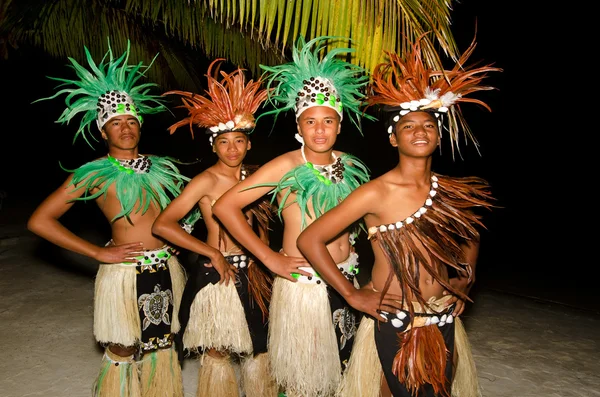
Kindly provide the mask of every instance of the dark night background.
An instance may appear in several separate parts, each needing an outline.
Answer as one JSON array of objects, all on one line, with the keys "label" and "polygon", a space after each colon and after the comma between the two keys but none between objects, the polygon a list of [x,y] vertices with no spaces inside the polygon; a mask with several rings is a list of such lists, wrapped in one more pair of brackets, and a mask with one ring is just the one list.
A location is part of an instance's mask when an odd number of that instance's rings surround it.
[{"label": "dark night background", "polygon": [[[582,236],[587,232],[575,225],[575,218],[590,210],[578,204],[585,198],[576,194],[571,168],[576,162],[567,140],[557,139],[564,128],[553,105],[557,101],[566,100],[565,86],[556,93],[550,75],[563,80],[562,73],[577,75],[572,70],[558,69],[555,46],[561,35],[547,16],[543,21],[535,12],[509,7],[505,1],[465,1],[455,5],[452,15],[455,34],[462,52],[470,44],[477,26],[477,48],[470,61],[492,62],[505,71],[492,74],[487,82],[499,89],[479,95],[492,107],[492,113],[467,103],[463,108],[470,126],[481,145],[481,157],[471,144],[462,150],[463,158],[453,159],[448,146],[434,160],[434,171],[450,175],[475,175],[488,179],[501,208],[485,214],[484,221],[488,228],[483,234],[477,273],[477,288],[489,288],[599,311],[597,291]],[[7,193],[1,211],[21,208],[29,212],[68,176],[59,166],[72,169],[105,153],[101,142],[93,152],[82,139],[71,144],[79,119],[63,126],[54,123],[64,108],[60,99],[31,104],[36,99],[54,94],[55,83],[44,76],[69,76],[65,59],[53,59],[34,48],[23,46],[17,51],[12,51],[8,60],[0,60],[2,151],[0,158],[0,190]],[[192,177],[214,162],[207,138],[198,133],[195,140],[183,127],[170,137],[166,128],[178,119],[171,114],[148,115],[142,130],[141,152],[173,156],[188,164],[179,168],[187,176]],[[398,153],[389,145],[383,123],[364,121],[363,136],[345,119],[336,148],[352,153],[365,161],[375,177],[394,166]],[[262,164],[283,152],[297,148],[293,115],[280,116],[271,134],[272,117],[262,118],[252,136],[253,146],[246,159],[247,164]],[[94,204],[78,204],[62,219],[72,230],[85,236],[92,227],[99,228],[101,234],[109,231]],[[579,143],[585,145],[589,138],[579,135]],[[207,63],[197,65],[202,74],[206,69]],[[362,262],[368,267],[368,248]]]}]

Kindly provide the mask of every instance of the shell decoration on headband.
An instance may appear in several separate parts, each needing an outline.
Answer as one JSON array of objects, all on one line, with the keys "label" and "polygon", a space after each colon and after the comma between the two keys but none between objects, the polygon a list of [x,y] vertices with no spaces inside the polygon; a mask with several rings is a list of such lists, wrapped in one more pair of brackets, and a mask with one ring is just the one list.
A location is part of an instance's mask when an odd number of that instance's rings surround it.
[{"label": "shell decoration on headband", "polygon": [[90,125],[94,120],[99,130],[114,116],[125,115],[133,115],[142,124],[143,114],[152,114],[167,110],[163,103],[164,99],[157,95],[149,94],[150,88],[158,85],[154,83],[147,83],[136,85],[153,63],[156,58],[146,67],[142,62],[132,65],[128,64],[130,53],[130,44],[128,40],[126,51],[118,58],[114,58],[109,40],[108,50],[99,64],[95,63],[87,47],[83,46],[89,66],[89,70],[70,57],[71,66],[75,71],[78,79],[69,79],[53,77],[49,78],[63,83],[56,88],[64,87],[50,97],[38,99],[33,103],[44,100],[53,99],[63,94],[67,94],[65,100],[66,108],[56,122],[67,123],[79,113],[83,113],[78,130],[75,135],[74,140],[81,134],[89,145],[93,147],[86,134],[97,140],[90,132]]},{"label": "shell decoration on headband", "polygon": [[[261,89],[262,82],[260,78],[256,81],[251,80],[247,82],[244,73],[244,69],[240,68],[229,74],[220,70],[221,62],[226,61],[222,57],[211,62],[206,73],[208,88],[205,92],[207,96],[184,91],[168,91],[162,95],[168,95],[172,94],[181,96],[182,103],[181,107],[185,107],[188,111],[188,116],[168,128],[172,135],[177,128],[185,125],[189,126],[192,137],[194,136],[193,125],[206,128],[209,135],[209,141],[211,145],[216,137],[223,133],[238,131],[250,134],[256,125],[254,114],[267,97],[267,89]],[[219,73],[222,78],[218,80]]]},{"label": "shell decoration on headband", "polygon": [[392,114],[391,121],[387,131],[390,135],[394,132],[394,127],[401,117],[413,111],[429,111],[434,113],[440,126],[440,134],[444,115],[448,115],[448,122],[447,126],[453,150],[458,147],[460,129],[477,146],[477,142],[467,125],[460,110],[460,103],[468,102],[478,104],[491,111],[490,107],[482,100],[465,97],[473,92],[496,89],[490,86],[480,84],[486,78],[488,72],[503,71],[489,64],[479,67],[470,67],[464,66],[475,48],[476,44],[475,39],[458,60],[452,70],[438,70],[428,69],[423,62],[420,41],[423,36],[412,46],[412,51],[406,54],[405,59],[394,53],[385,52],[389,58],[388,62],[378,64],[372,75],[372,81],[370,88],[371,95],[367,97],[367,108],[374,105],[384,105],[386,111]]},{"label": "shell decoration on headband", "polygon": [[[314,106],[328,106],[336,111],[342,121],[344,112],[348,115],[353,123],[361,132],[360,119],[362,113],[359,109],[365,96],[361,91],[368,83],[369,79],[365,70],[359,66],[343,61],[338,55],[354,52],[355,49],[342,47],[330,49],[321,59],[321,54],[332,40],[350,40],[342,37],[322,36],[305,42],[304,37],[300,36],[292,49],[292,62],[273,66],[259,65],[264,71],[265,79],[268,87],[273,89],[269,94],[267,103],[271,104],[275,109],[263,113],[260,117],[272,114],[277,114],[293,109],[297,118],[307,109]],[[370,119],[375,119],[371,116],[363,115]]]}]

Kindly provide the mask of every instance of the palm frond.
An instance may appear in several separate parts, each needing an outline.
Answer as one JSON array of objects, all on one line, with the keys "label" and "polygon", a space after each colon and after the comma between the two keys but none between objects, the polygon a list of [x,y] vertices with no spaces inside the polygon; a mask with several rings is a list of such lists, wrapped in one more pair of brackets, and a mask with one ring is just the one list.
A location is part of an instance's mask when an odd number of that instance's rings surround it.
[{"label": "palm frond", "polygon": [[10,39],[14,47],[20,42],[30,43],[57,57],[72,56],[76,59],[83,59],[82,47],[86,44],[94,56],[100,54],[104,39],[109,36],[116,49],[123,49],[128,38],[132,44],[132,56],[137,59],[145,59],[158,52],[164,55],[150,77],[166,89],[171,88],[198,89],[198,78],[194,74],[195,65],[182,54],[186,52],[211,59],[223,57],[255,74],[260,74],[259,64],[274,65],[282,62],[299,36],[309,39],[319,36],[349,37],[349,42],[334,44],[340,47],[350,46],[358,50],[352,54],[351,62],[371,72],[383,60],[385,51],[402,54],[424,33],[428,33],[426,43],[423,43],[425,63],[439,68],[440,59],[436,50],[440,50],[447,56],[457,59],[458,50],[451,29],[452,0],[162,0],[20,0],[6,1],[0,9],[0,39]]}]

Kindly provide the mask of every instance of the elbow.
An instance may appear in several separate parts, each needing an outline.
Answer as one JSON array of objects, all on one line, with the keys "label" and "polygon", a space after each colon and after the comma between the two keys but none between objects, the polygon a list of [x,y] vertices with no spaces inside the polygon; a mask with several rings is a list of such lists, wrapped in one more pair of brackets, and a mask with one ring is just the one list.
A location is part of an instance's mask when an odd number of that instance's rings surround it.
[{"label": "elbow", "polygon": [[219,199],[213,204],[212,209],[212,214],[216,217],[220,219],[222,219],[221,218],[223,214],[223,204],[221,200]]},{"label": "elbow", "polygon": [[27,224],[26,226],[29,231],[35,234],[39,234],[39,232],[40,228],[39,223],[34,215],[28,219]]},{"label": "elbow", "polygon": [[161,222],[158,217],[154,222],[151,229],[152,234],[157,235],[155,236],[163,237],[163,236],[165,232],[165,228],[162,222]]},{"label": "elbow", "polygon": [[302,253],[304,255],[306,254],[305,253],[312,244],[309,239],[309,236],[305,233],[303,231],[297,239],[296,243],[297,247]]}]

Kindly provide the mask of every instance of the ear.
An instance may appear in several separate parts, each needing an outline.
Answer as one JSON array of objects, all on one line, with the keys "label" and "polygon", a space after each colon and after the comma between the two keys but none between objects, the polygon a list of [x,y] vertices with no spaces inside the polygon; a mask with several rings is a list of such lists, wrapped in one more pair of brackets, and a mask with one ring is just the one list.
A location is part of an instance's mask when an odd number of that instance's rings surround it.
[{"label": "ear", "polygon": [[298,134],[302,137],[302,134],[301,129],[299,124],[297,122],[297,130]]},{"label": "ear", "polygon": [[108,140],[107,134],[106,134],[103,129],[101,132],[101,135],[102,139],[107,140]]},{"label": "ear", "polygon": [[393,147],[397,147],[398,146],[397,139],[395,133],[393,133],[389,135],[389,139],[390,143]]},{"label": "ear", "polygon": [[338,128],[337,135],[339,135],[341,131],[341,121],[338,125]]},{"label": "ear", "polygon": [[247,150],[250,150],[252,145],[251,146],[251,142],[248,138],[247,145]]}]

